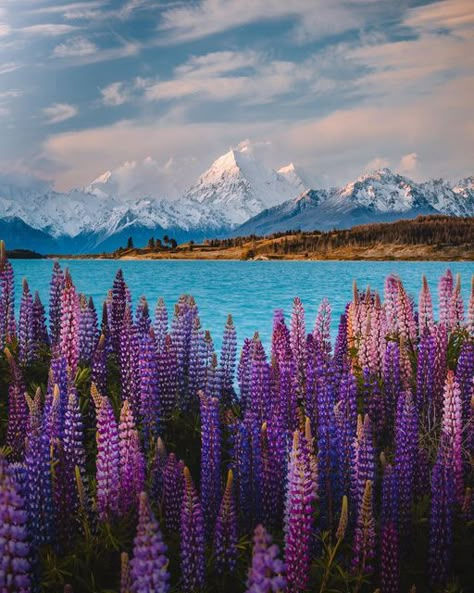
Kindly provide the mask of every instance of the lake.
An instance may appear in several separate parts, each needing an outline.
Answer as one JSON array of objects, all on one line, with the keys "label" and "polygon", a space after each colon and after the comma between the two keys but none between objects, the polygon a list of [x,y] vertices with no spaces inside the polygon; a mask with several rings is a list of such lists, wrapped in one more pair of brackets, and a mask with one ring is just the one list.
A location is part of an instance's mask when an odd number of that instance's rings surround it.
[{"label": "lake", "polygon": [[[307,330],[312,329],[319,304],[324,297],[328,297],[332,308],[332,333],[336,331],[340,316],[352,295],[352,284],[355,279],[360,289],[369,286],[383,293],[384,279],[388,274],[395,273],[401,278],[408,292],[418,300],[422,274],[426,274],[436,306],[438,279],[449,267],[454,274],[461,273],[463,295],[466,305],[469,297],[471,276],[474,272],[474,264],[470,262],[402,262],[322,261],[168,261],[61,260],[61,267],[69,267],[74,282],[78,290],[92,296],[100,313],[103,301],[118,269],[122,268],[135,303],[141,295],[146,295],[152,311],[159,296],[164,298],[171,318],[174,304],[182,293],[192,294],[196,299],[203,327],[211,331],[216,347],[220,347],[221,337],[227,314],[232,313],[236,325],[239,344],[258,330],[266,346],[270,343],[273,311],[278,308],[283,309],[288,319],[294,297],[298,296],[302,299],[307,315]],[[48,303],[49,284],[53,262],[49,260],[11,260],[15,273],[17,302],[21,294],[22,278],[27,277],[31,290],[38,290],[44,304]]]}]

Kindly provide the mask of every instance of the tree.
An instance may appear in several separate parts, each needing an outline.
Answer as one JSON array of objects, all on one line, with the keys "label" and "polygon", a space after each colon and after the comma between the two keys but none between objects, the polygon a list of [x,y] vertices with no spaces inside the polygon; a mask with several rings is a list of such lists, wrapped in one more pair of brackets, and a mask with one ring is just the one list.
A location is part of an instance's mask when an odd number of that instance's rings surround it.
[{"label": "tree", "polygon": [[169,243],[172,249],[176,249],[177,245],[177,241],[174,238],[170,238],[172,239],[169,239]]},{"label": "tree", "polygon": [[155,247],[155,241],[154,237],[151,237],[148,242],[148,248],[150,249],[154,249]]},{"label": "tree", "polygon": [[190,240],[189,243],[189,250],[192,251],[194,247],[195,243],[193,240]]},{"label": "tree", "polygon": [[131,237],[129,237],[127,243],[127,249],[133,249],[134,247],[133,238]]},{"label": "tree", "polygon": [[163,240],[164,243],[167,244],[169,243],[169,239],[168,235],[164,235]]}]

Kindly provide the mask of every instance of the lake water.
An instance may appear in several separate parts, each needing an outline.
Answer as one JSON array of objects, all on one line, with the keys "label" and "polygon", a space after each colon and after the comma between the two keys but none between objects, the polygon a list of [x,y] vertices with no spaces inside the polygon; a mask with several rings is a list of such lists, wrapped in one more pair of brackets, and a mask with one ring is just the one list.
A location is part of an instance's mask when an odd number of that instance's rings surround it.
[{"label": "lake water", "polygon": [[[307,315],[307,330],[312,329],[319,304],[324,297],[328,297],[332,308],[332,330],[334,334],[345,305],[351,299],[353,279],[361,289],[369,285],[383,293],[384,279],[390,273],[395,273],[401,278],[408,292],[418,299],[422,273],[426,275],[436,304],[438,279],[449,267],[454,274],[461,273],[463,294],[466,304],[469,297],[471,276],[474,272],[474,264],[470,262],[410,262],[264,261],[258,262],[236,261],[175,261],[61,260],[61,267],[69,267],[77,290],[92,296],[99,311],[118,269],[122,268],[135,302],[142,295],[146,295],[152,311],[159,296],[164,298],[171,318],[174,304],[182,293],[192,294],[196,299],[203,327],[210,330],[216,346],[220,346],[222,332],[228,312],[232,314],[236,325],[239,344],[258,330],[265,344],[269,345],[272,326],[273,311],[278,308],[283,309],[288,319],[294,297],[298,296],[302,299]],[[22,277],[27,277],[31,290],[38,290],[44,304],[48,302],[49,284],[53,262],[49,260],[12,260],[16,282],[16,298],[20,298]]]}]

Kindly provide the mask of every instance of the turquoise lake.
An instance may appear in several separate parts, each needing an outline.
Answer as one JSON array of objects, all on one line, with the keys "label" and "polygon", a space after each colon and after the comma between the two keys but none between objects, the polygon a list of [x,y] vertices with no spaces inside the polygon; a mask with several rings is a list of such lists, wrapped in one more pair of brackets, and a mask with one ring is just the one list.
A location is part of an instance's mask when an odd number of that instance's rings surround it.
[{"label": "turquoise lake", "polygon": [[[413,262],[263,261],[257,262],[235,261],[170,261],[61,260],[61,266],[69,268],[78,291],[91,295],[100,313],[102,303],[118,269],[122,268],[135,302],[142,295],[146,295],[152,311],[159,296],[164,298],[171,318],[174,304],[182,293],[194,295],[198,306],[203,327],[211,331],[216,347],[220,347],[221,337],[227,314],[232,313],[236,325],[239,344],[258,330],[265,344],[269,344],[272,326],[273,311],[278,308],[283,309],[288,319],[293,299],[296,295],[302,299],[306,312],[307,330],[312,329],[319,304],[326,295],[332,307],[332,330],[334,334],[346,303],[351,299],[353,279],[361,289],[369,285],[383,293],[384,279],[390,273],[395,273],[401,278],[407,290],[417,301],[422,274],[426,274],[436,306],[438,279],[449,267],[454,274],[461,273],[463,296],[467,305],[474,266],[473,262]],[[32,290],[38,290],[44,303],[48,303],[49,284],[53,262],[49,260],[12,260],[15,273],[17,302],[21,294],[21,280],[26,276]]]}]

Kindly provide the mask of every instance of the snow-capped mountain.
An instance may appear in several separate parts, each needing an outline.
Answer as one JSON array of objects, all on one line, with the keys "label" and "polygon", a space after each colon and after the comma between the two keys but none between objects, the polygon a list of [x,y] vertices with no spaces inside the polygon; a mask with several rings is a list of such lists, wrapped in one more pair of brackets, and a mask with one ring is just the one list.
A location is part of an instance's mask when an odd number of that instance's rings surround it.
[{"label": "snow-capped mountain", "polygon": [[424,213],[440,213],[458,216],[474,216],[474,176],[452,184],[441,179],[418,184],[387,169],[364,175],[341,188],[310,190],[304,176],[292,163],[275,171],[267,167],[250,152],[244,148],[230,151],[217,159],[190,188],[178,195],[176,189],[180,182],[172,183],[168,164],[162,167],[150,159],[137,163],[132,161],[105,173],[83,188],[64,193],[55,191],[51,184],[29,177],[0,175],[0,234],[8,240],[9,248],[26,247],[45,252],[87,252],[112,250],[125,243],[130,235],[137,245],[145,244],[150,236],[171,235],[178,241],[233,234],[265,233],[293,229],[304,230],[347,227],[362,223],[412,217]]},{"label": "snow-capped mountain", "polygon": [[328,189],[305,191],[297,197],[273,208],[264,211],[235,230],[234,234],[266,234],[274,232],[290,230],[321,230],[335,228],[346,228],[363,223],[390,221],[402,218],[411,218],[421,214],[446,214],[456,216],[474,216],[474,185],[472,177],[462,180],[455,185],[441,179],[418,184],[403,176],[394,173],[389,169],[385,168],[362,176],[344,186]]}]

